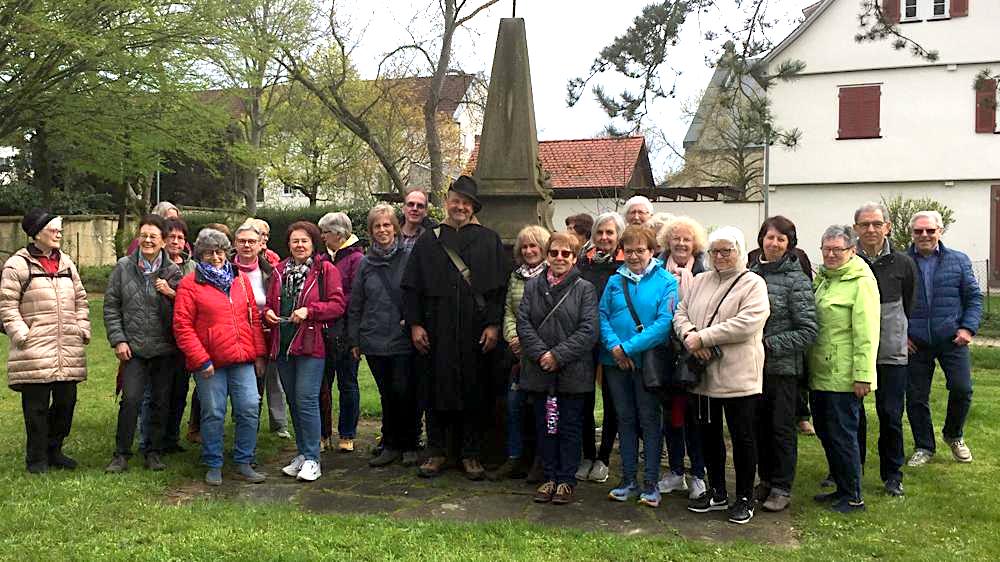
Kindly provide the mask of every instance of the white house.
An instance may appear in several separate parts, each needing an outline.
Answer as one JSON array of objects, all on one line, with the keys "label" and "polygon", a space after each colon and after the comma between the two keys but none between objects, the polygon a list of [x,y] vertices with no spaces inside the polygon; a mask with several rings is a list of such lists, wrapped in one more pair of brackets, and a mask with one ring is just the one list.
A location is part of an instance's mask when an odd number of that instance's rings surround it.
[{"label": "white house", "polygon": [[1000,26],[1000,0],[882,0],[883,11],[891,18],[899,17],[901,33],[928,49],[939,51],[940,58],[932,63],[905,50],[894,50],[890,41],[856,43],[855,34],[859,32],[859,0],[823,0],[805,10],[806,20],[765,58],[772,69],[785,60],[802,60],[807,66],[797,79],[773,86],[768,93],[780,128],[798,127],[803,133],[797,149],[773,148],[770,157],[770,214],[785,214],[798,225],[800,245],[816,259],[822,230],[831,223],[851,224],[855,207],[866,201],[895,196],[935,198],[954,210],[956,222],[944,236],[944,242],[968,253],[973,261],[991,260],[990,278],[1000,278],[1000,136],[997,132],[995,85],[978,94],[974,87],[976,75],[986,68],[1000,73],[1000,44],[995,40]]}]

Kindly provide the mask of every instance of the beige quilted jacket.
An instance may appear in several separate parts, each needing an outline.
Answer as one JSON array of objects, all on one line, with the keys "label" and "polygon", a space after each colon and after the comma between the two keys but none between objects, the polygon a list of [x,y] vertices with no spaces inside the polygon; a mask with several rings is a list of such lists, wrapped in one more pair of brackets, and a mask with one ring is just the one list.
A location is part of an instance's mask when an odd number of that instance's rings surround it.
[{"label": "beige quilted jacket", "polygon": [[[22,281],[27,280],[30,273],[45,273],[40,263],[23,247],[4,263],[0,285],[0,317],[11,342],[8,360],[8,385],[85,380],[87,374],[85,347],[91,336],[86,293],[75,266],[65,253],[61,254],[57,277],[34,277],[21,298],[20,294]],[[26,259],[31,263],[30,272]]]}]

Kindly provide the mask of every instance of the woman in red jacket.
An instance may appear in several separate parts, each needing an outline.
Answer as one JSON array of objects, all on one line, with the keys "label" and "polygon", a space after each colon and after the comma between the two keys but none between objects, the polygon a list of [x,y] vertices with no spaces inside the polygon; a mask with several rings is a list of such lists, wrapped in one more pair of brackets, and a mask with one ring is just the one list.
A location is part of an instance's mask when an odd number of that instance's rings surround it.
[{"label": "woman in red jacket", "polygon": [[318,226],[305,221],[298,221],[288,227],[287,242],[291,256],[277,265],[270,280],[264,313],[266,322],[278,328],[270,331],[270,356],[277,364],[279,375],[291,410],[298,454],[281,472],[304,481],[314,481],[321,475],[320,460],[321,427],[319,401],[325,362],[324,328],[345,312],[345,298],[338,269],[330,261],[315,255],[324,248]]},{"label": "woman in red jacket", "polygon": [[208,227],[200,232],[194,246],[194,252],[198,261],[195,271],[182,279],[175,296],[174,331],[177,344],[186,359],[187,370],[194,373],[200,403],[202,448],[202,461],[208,468],[205,481],[210,485],[222,484],[221,468],[223,464],[223,430],[228,396],[232,403],[235,423],[234,459],[239,474],[247,480],[258,484],[266,478],[252,468],[257,436],[259,405],[256,377],[264,374],[266,351],[261,322],[250,281],[226,259],[232,246],[227,235]]}]

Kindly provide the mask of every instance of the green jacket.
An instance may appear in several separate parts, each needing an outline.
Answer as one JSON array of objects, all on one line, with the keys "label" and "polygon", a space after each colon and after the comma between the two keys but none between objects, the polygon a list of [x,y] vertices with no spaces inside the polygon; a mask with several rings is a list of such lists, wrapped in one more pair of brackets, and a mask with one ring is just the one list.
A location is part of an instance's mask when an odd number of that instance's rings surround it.
[{"label": "green jacket", "polygon": [[511,274],[508,282],[505,303],[505,310],[503,324],[503,337],[508,343],[518,336],[517,331],[517,314],[523,295],[526,281],[517,268]]},{"label": "green jacket", "polygon": [[876,387],[876,359],[879,343],[880,321],[880,299],[876,280],[870,269],[860,257],[854,256],[843,266],[834,270],[820,268],[813,282],[819,328],[818,336],[809,353],[810,379],[810,388],[814,390],[836,392],[852,392],[854,382],[869,382],[873,391]]}]

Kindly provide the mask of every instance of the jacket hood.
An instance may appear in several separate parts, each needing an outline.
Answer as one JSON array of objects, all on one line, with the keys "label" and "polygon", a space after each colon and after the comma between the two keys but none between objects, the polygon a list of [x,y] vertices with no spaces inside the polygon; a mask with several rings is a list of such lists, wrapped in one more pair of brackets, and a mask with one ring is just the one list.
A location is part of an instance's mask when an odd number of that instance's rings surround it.
[{"label": "jacket hood", "polygon": [[[657,269],[662,269],[663,262],[654,257],[650,261],[643,273],[641,277],[644,278],[657,273]],[[622,263],[616,272],[624,277],[635,276],[628,267],[627,263]]]},{"label": "jacket hood", "polygon": [[[766,262],[758,260],[753,263],[749,269],[756,272],[771,273],[786,273],[794,271],[803,271],[799,261],[798,257],[791,248],[778,262]],[[763,258],[763,252],[759,255]]]},{"label": "jacket hood", "polygon": [[824,266],[820,266],[817,276],[829,279],[839,278],[846,280],[859,278],[872,275],[870,269],[865,261],[859,256],[855,255],[845,264],[839,268],[831,270]]}]

